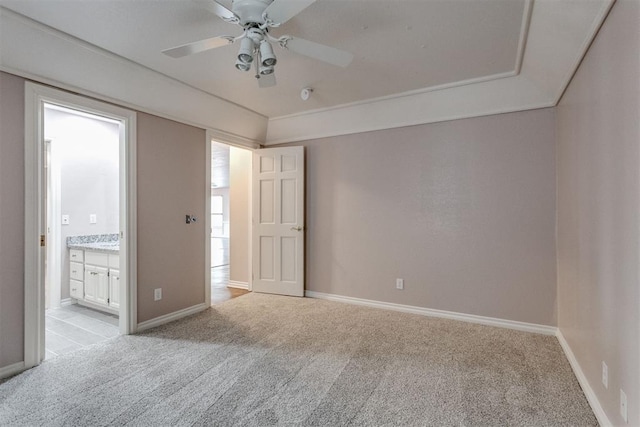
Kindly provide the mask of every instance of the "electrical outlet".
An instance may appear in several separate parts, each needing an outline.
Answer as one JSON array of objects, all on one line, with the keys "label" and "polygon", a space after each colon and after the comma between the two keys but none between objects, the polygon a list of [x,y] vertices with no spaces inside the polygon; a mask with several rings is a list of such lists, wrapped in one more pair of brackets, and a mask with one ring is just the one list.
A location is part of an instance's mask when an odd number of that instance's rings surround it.
[{"label": "electrical outlet", "polygon": [[628,421],[628,414],[627,401],[627,397],[623,390],[621,388],[620,391],[620,413],[626,424]]},{"label": "electrical outlet", "polygon": [[154,301],[158,301],[162,299],[162,290],[161,288],[157,288],[155,289],[154,290]]},{"label": "electrical outlet", "polygon": [[70,216],[68,215],[62,215],[62,225],[69,225],[70,223]]},{"label": "electrical outlet", "polygon": [[405,289],[404,288],[404,280],[400,278],[397,278],[396,281],[396,289],[401,290]]},{"label": "electrical outlet", "polygon": [[602,382],[606,389],[607,388],[608,390],[608,368],[607,364],[603,361],[602,362]]},{"label": "electrical outlet", "polygon": [[89,217],[89,223],[92,224],[96,224],[97,222],[97,215],[95,214],[90,214]]}]

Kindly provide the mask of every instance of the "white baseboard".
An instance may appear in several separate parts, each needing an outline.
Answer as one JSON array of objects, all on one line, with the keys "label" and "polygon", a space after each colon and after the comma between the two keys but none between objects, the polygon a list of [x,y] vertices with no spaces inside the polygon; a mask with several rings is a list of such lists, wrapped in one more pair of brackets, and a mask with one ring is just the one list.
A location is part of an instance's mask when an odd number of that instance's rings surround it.
[{"label": "white baseboard", "polygon": [[565,339],[559,327],[556,336],[568,360],[579,383],[596,417],[601,427],[602,426],[611,426],[613,425],[607,416],[594,391],[588,381],[569,345]]},{"label": "white baseboard", "polygon": [[65,298],[67,299],[63,299],[60,301],[60,305],[61,307],[68,306],[75,304],[76,304],[76,301],[70,298]]},{"label": "white baseboard", "polygon": [[229,281],[227,285],[228,287],[247,290],[249,289],[249,284],[246,282],[233,281]]},{"label": "white baseboard", "polygon": [[313,298],[329,300],[333,301],[403,312],[432,317],[437,317],[479,324],[523,331],[548,335],[556,335],[557,328],[553,326],[549,326],[523,322],[488,317],[433,309],[392,303],[343,296],[312,291],[305,291],[305,296]]},{"label": "white baseboard", "polygon": [[139,332],[162,325],[185,317],[205,310],[211,306],[207,304],[203,303],[194,306],[152,319],[142,322],[137,325],[136,331]]},{"label": "white baseboard", "polygon": [[10,377],[19,373],[25,370],[25,365],[24,361],[22,361],[0,368],[0,379]]}]

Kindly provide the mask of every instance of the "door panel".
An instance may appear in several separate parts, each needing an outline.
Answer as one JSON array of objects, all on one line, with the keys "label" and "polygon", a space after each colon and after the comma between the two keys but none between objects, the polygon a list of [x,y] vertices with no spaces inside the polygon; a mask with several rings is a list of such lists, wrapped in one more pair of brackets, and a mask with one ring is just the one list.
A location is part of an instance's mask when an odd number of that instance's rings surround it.
[{"label": "door panel", "polygon": [[296,238],[294,237],[282,237],[280,246],[281,252],[280,256],[281,262],[281,280],[284,282],[296,282],[297,278],[296,265],[297,261]]},{"label": "door panel", "polygon": [[260,259],[259,280],[267,280],[274,281],[274,272],[275,268],[274,261],[274,247],[273,240],[274,240],[272,236],[260,236]]},{"label": "door panel", "polygon": [[281,218],[282,224],[296,224],[297,220],[296,209],[296,179],[283,179],[281,182]]},{"label": "door panel", "polygon": [[304,147],[284,147],[286,148],[262,149],[254,152],[253,171],[253,291],[298,296],[304,296]]},{"label": "door panel", "polygon": [[274,184],[273,180],[265,179],[260,181],[260,216],[259,216],[261,224],[273,224],[275,216],[274,215],[274,203],[275,197]]}]

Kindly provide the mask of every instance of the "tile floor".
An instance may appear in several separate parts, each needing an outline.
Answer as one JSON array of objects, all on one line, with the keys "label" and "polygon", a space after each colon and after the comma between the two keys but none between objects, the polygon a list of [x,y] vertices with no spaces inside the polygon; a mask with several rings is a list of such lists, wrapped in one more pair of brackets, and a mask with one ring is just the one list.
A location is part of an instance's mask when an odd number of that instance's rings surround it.
[{"label": "tile floor", "polygon": [[75,304],[55,309],[47,309],[45,315],[45,359],[49,359],[59,355],[69,353],[77,350],[109,339],[118,335],[118,317],[110,314],[104,313]]}]

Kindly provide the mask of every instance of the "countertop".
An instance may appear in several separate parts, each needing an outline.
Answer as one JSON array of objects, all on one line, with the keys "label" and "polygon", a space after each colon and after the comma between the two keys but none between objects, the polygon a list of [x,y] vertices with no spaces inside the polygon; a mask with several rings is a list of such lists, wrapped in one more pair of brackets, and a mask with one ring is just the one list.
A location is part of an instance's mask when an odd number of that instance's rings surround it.
[{"label": "countertop", "polygon": [[119,251],[119,243],[118,234],[105,234],[101,235],[71,236],[67,238],[67,246],[69,249],[88,250],[97,251],[106,253],[117,254]]},{"label": "countertop", "polygon": [[98,251],[102,252],[111,253],[115,254],[119,252],[119,242],[95,242],[93,243],[85,243],[67,244],[68,248],[73,249]]}]

